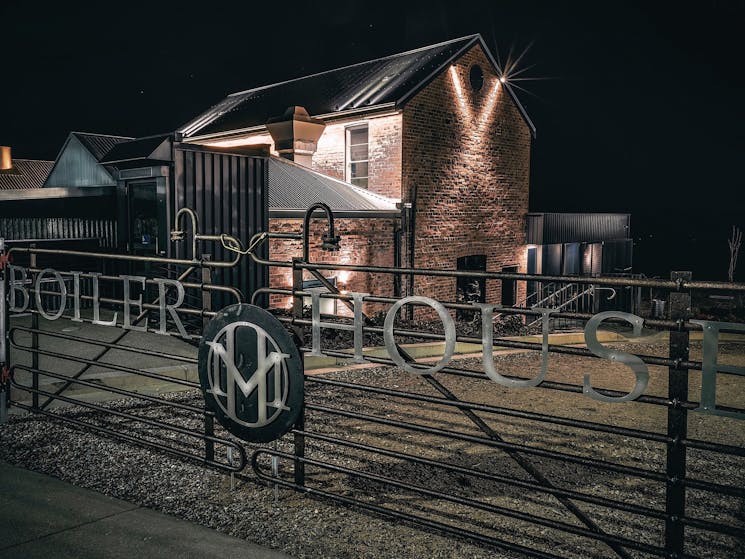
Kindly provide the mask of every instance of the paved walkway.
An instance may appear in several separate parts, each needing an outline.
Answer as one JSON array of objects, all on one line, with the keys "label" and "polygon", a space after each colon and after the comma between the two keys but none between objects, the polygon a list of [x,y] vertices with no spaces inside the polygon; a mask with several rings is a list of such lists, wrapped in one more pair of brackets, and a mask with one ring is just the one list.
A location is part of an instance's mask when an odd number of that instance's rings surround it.
[{"label": "paved walkway", "polygon": [[29,559],[43,558],[78,559],[102,558],[111,559],[151,558],[186,559],[290,559],[288,556],[177,518],[169,516],[88,490],[79,488],[57,479],[0,462],[0,559],[22,558]]}]

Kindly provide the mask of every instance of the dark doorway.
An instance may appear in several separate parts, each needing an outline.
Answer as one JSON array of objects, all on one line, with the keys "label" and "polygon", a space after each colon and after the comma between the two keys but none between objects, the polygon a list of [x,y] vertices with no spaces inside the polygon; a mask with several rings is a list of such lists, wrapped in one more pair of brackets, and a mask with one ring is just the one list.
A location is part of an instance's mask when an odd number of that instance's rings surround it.
[{"label": "dark doorway", "polygon": [[146,182],[131,183],[127,184],[128,214],[129,252],[138,255],[151,255],[158,254],[159,250],[158,217],[158,207],[156,182]]},{"label": "dark doorway", "polygon": [[[501,304],[504,306],[515,306],[517,302],[517,280],[503,279],[501,282]],[[518,273],[518,266],[512,265],[514,266],[506,266],[502,268],[502,272],[507,273]]]},{"label": "dark doorway", "polygon": [[[456,301],[461,303],[486,302],[486,282],[485,278],[458,277],[456,287]],[[486,255],[471,255],[457,258],[457,270],[462,271],[486,271]],[[469,320],[473,318],[477,313],[473,311],[458,310],[456,316],[458,319]]]}]

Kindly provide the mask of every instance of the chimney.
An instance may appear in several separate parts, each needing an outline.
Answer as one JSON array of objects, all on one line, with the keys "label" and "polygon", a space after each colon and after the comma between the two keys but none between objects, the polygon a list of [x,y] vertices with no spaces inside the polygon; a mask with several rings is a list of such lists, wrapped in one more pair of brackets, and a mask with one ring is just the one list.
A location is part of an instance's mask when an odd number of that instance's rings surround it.
[{"label": "chimney", "polygon": [[12,159],[11,154],[11,148],[8,146],[0,146],[0,171],[9,171],[13,169]]},{"label": "chimney", "polygon": [[312,167],[312,156],[317,148],[317,142],[325,128],[325,124],[320,120],[310,117],[306,109],[300,106],[292,106],[287,108],[283,115],[269,119],[266,126],[274,142],[276,151],[282,156],[306,167]]}]

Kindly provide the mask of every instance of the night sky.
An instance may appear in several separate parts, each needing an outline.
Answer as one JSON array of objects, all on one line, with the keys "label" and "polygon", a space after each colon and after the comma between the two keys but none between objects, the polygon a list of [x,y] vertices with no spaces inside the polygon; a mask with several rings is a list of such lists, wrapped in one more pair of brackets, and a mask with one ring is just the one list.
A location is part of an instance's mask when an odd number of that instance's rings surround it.
[{"label": "night sky", "polygon": [[[745,229],[745,146],[744,1],[656,2],[440,2],[279,2],[128,3],[114,8],[105,3],[35,3],[4,0],[0,5],[0,44],[6,60],[0,87],[0,144],[12,146],[15,158],[54,159],[70,130],[137,136],[172,131],[231,92],[346,65],[478,32],[503,62],[512,47],[514,57],[531,45],[518,67],[527,69],[520,77],[551,79],[515,82],[531,92],[517,92],[539,130],[532,154],[531,211],[631,211],[636,271],[665,275],[670,268],[692,269],[698,279],[725,279],[729,258],[727,238],[733,223]],[[736,276],[745,281],[745,256]]]}]

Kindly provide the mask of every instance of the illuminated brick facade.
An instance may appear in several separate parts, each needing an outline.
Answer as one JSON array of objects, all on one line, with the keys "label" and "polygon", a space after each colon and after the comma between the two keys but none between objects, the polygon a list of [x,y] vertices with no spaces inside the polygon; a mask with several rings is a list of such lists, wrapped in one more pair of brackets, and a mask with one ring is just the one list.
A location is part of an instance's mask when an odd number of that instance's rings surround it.
[{"label": "illuminated brick facade", "polygon": [[[403,201],[414,203],[416,236],[413,263],[416,267],[455,268],[458,257],[485,254],[487,271],[501,271],[504,266],[516,265],[523,273],[527,267],[526,220],[528,209],[531,131],[496,75],[480,46],[476,45],[453,63],[448,71],[442,73],[405,105],[403,112]],[[455,279],[421,278],[416,279],[415,292],[446,300],[452,299],[455,289]],[[469,82],[469,71],[475,63],[483,69],[484,83],[479,91],[473,91]],[[500,303],[499,281],[487,282],[486,295],[488,302]],[[518,301],[524,297],[524,285],[518,285]],[[409,255],[404,253],[404,262],[409,263]]]},{"label": "illuminated brick facade", "polygon": [[[414,236],[413,255],[410,250],[411,219],[381,218],[339,219],[339,232],[342,236],[342,252],[334,254],[313,252],[312,260],[389,266],[393,265],[455,269],[459,258],[470,256],[485,256],[487,271],[499,271],[508,266],[517,266],[520,272],[527,271],[526,218],[528,203],[531,130],[494,70],[481,45],[475,44],[397,110],[385,113],[361,114],[344,118],[328,118],[313,158],[313,170],[345,180],[347,126],[368,124],[369,190],[412,206]],[[425,295],[446,301],[456,300],[456,279],[418,277],[411,293],[406,281],[402,285],[402,293]],[[352,274],[342,287],[347,290],[389,295],[393,294],[393,276],[368,277]],[[301,254],[298,242],[276,241],[270,247],[272,259],[288,260]],[[272,144],[271,137],[265,131],[226,141],[212,140],[211,145]],[[300,231],[301,220],[270,219],[272,231]],[[271,272],[272,287],[287,287],[291,282],[288,268]],[[500,283],[495,280],[486,284],[486,301],[500,303]],[[471,86],[469,75],[474,64],[483,69],[483,85],[477,90]],[[394,232],[397,227],[403,227],[399,249],[399,263],[394,262]],[[524,285],[518,285],[517,300],[524,298]],[[283,306],[286,301],[276,297],[274,302]]]}]

